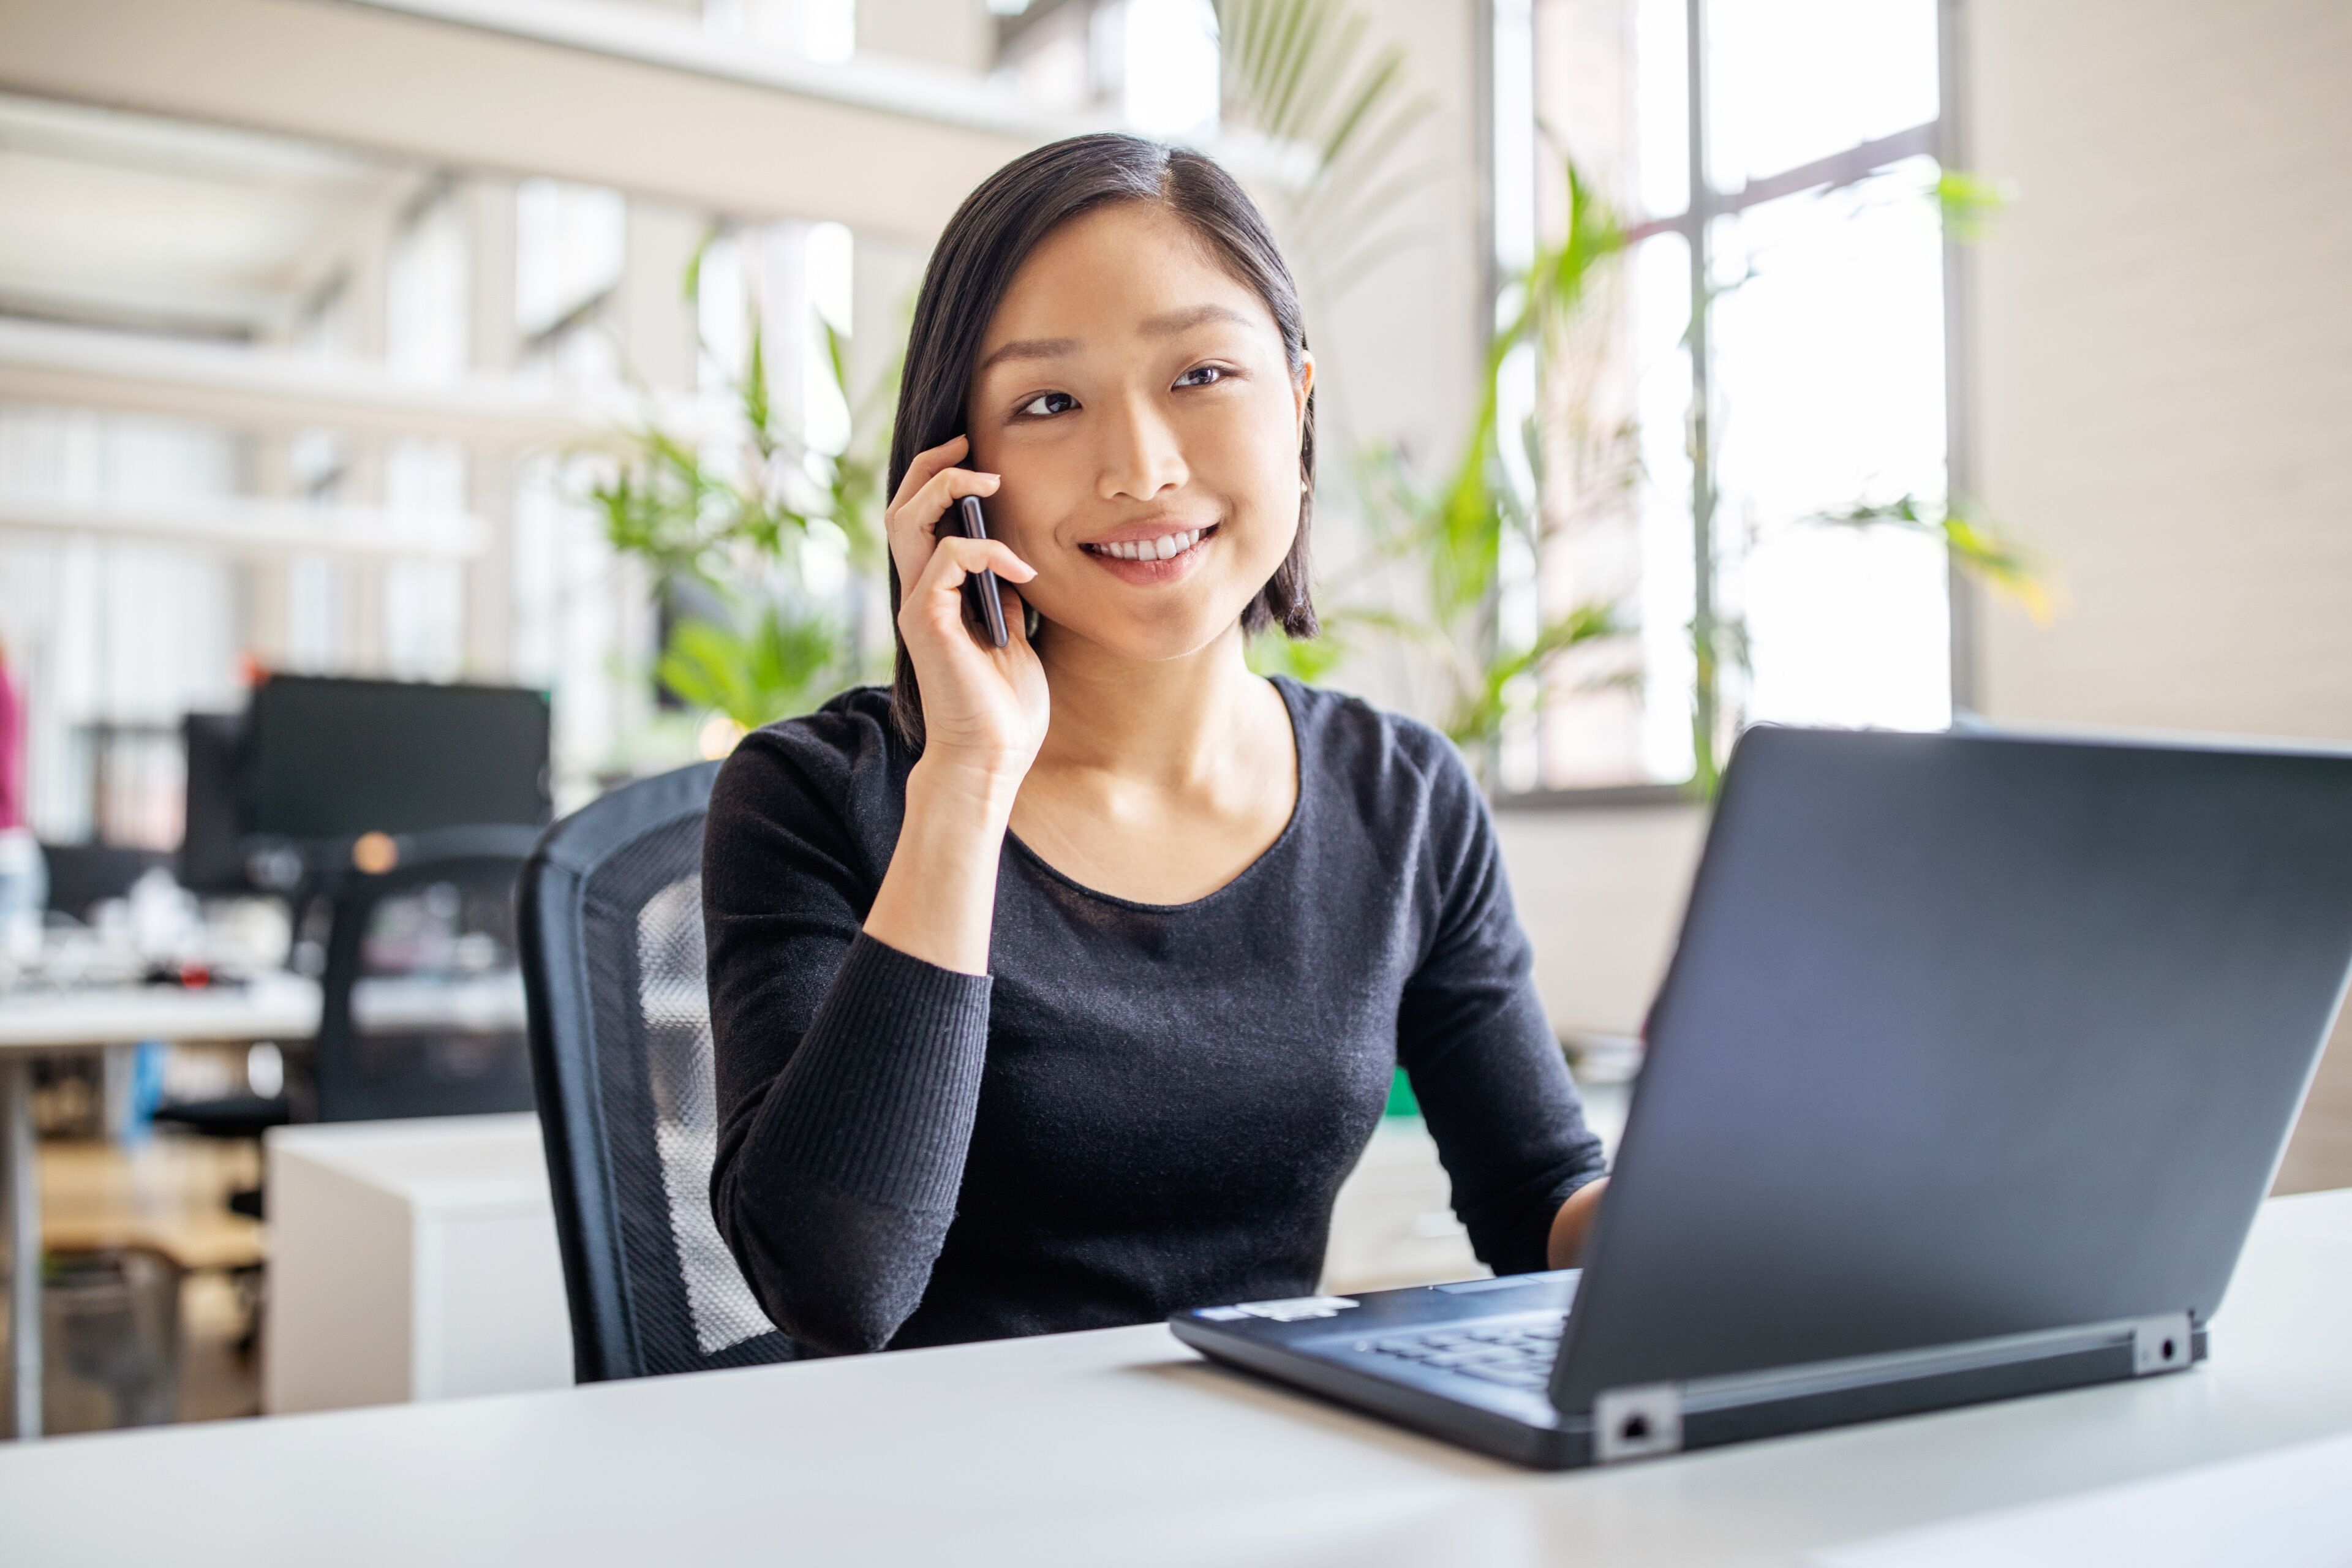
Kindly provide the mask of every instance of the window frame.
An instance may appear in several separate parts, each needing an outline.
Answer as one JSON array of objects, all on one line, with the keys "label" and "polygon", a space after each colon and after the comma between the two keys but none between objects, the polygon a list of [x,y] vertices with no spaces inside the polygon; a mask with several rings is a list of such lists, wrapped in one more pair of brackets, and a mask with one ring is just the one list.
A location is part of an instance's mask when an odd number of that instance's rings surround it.
[{"label": "window frame", "polygon": [[[1626,226],[1626,249],[1659,234],[1679,233],[1686,239],[1689,283],[1691,396],[1688,414],[1700,436],[1692,445],[1690,511],[1695,619],[1711,617],[1718,589],[1716,557],[1713,415],[1713,352],[1708,287],[1714,221],[1769,201],[1850,185],[1909,157],[1930,156],[1943,172],[1964,167],[1963,0],[1936,0],[1938,100],[1935,118],[1743,184],[1738,191],[1717,190],[1706,165],[1709,144],[1707,0],[1684,0],[1688,194],[1684,210]],[[1941,240],[1946,494],[1966,494],[1972,468],[1967,393],[1971,383],[1964,328],[1969,283],[1965,251],[1946,226]],[[1532,96],[1499,91],[1496,79],[1505,66],[1498,11],[1507,5],[1525,20],[1543,0],[1479,0],[1479,91],[1488,134],[1481,138],[1485,241],[1482,257],[1490,300],[1498,298],[1508,279],[1497,240],[1500,110]],[[1678,782],[1488,790],[1494,807],[1517,811],[1609,810],[1703,805],[1696,775]],[[1973,709],[1977,689],[1974,585],[1954,567],[1948,567],[1950,697],[1956,723]],[[1696,723],[1717,726],[1715,691],[1695,690]],[[1516,57],[1532,75],[1533,50]]]}]

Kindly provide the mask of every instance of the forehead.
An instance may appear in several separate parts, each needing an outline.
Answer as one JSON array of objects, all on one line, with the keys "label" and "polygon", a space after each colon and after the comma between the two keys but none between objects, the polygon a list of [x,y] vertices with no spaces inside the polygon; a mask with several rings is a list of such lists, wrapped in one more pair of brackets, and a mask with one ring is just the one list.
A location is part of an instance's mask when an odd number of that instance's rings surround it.
[{"label": "forehead", "polygon": [[1007,341],[1074,337],[1087,343],[1138,336],[1145,321],[1202,306],[1222,305],[1278,340],[1278,331],[1265,301],[1185,221],[1163,206],[1141,202],[1120,202],[1088,213],[1055,230],[1024,258],[997,308],[982,343],[982,357]]}]

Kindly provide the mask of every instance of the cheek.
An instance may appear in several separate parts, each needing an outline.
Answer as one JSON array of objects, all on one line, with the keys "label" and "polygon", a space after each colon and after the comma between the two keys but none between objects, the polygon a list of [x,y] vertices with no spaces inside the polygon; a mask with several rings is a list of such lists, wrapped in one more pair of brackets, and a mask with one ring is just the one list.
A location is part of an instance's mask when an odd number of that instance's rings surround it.
[{"label": "cheek", "polygon": [[1255,399],[1220,429],[1203,449],[1214,455],[1213,485],[1225,496],[1236,523],[1247,533],[1247,553],[1253,560],[1263,554],[1276,562],[1286,552],[1296,531],[1301,491],[1293,406],[1287,397],[1277,400]]},{"label": "cheek", "polygon": [[982,501],[991,535],[1034,563],[1052,545],[1055,521],[1068,510],[1066,463],[1056,463],[1051,451],[998,442],[992,449],[976,445],[971,462],[973,468],[1000,475],[1003,482],[997,493]]}]

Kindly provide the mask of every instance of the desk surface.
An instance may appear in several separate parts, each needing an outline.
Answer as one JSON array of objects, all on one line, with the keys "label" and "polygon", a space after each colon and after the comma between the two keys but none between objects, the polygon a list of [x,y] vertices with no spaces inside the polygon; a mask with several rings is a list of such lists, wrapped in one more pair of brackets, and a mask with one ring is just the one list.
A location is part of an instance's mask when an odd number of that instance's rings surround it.
[{"label": "desk surface", "polygon": [[0,1555],[32,1563],[559,1563],[570,1568],[696,1562],[1275,1564],[1787,1563],[1830,1544],[2280,1447],[2352,1427],[2352,1191],[2268,1204],[2212,1337],[2213,1361],[2182,1374],[1563,1476],[1525,1473],[1204,1365],[1157,1326],[440,1404],[59,1440],[0,1452]]},{"label": "desk surface", "polygon": [[317,983],[291,973],[272,973],[242,985],[186,989],[174,986],[117,985],[13,993],[0,999],[0,1052],[86,1048],[152,1039],[184,1040],[302,1039],[317,1033],[320,1004]]},{"label": "desk surface", "polygon": [[[244,984],[190,989],[170,986],[121,985],[14,993],[0,997],[0,1052],[81,1049],[153,1039],[182,1041],[302,1040],[318,1034],[322,997],[316,981],[285,972],[268,972]],[[352,991],[353,1023],[362,1033],[442,1028],[471,1032],[520,1030],[526,1017],[520,974],[509,971],[491,975],[460,980],[395,977],[362,979]]]}]

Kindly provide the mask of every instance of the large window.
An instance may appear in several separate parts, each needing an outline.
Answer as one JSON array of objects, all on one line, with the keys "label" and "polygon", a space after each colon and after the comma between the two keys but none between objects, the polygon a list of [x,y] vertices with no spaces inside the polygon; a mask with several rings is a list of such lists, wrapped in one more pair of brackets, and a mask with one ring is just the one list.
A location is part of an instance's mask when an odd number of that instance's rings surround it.
[{"label": "large window", "polygon": [[1944,241],[1938,207],[1939,78],[1937,0],[1496,0],[1497,276],[1507,279],[1567,223],[1562,165],[1571,160],[1623,224],[1631,243],[1542,376],[1504,384],[1505,407],[1543,433],[1540,543],[1506,576],[1501,635],[1581,605],[1608,605],[1624,634],[1554,661],[1500,757],[1506,794],[1704,783],[1743,725],[1759,720],[1929,730],[1949,722],[1952,683],[1947,560],[1932,531],[1854,519],[1906,499],[1932,518],[1946,495]]}]

